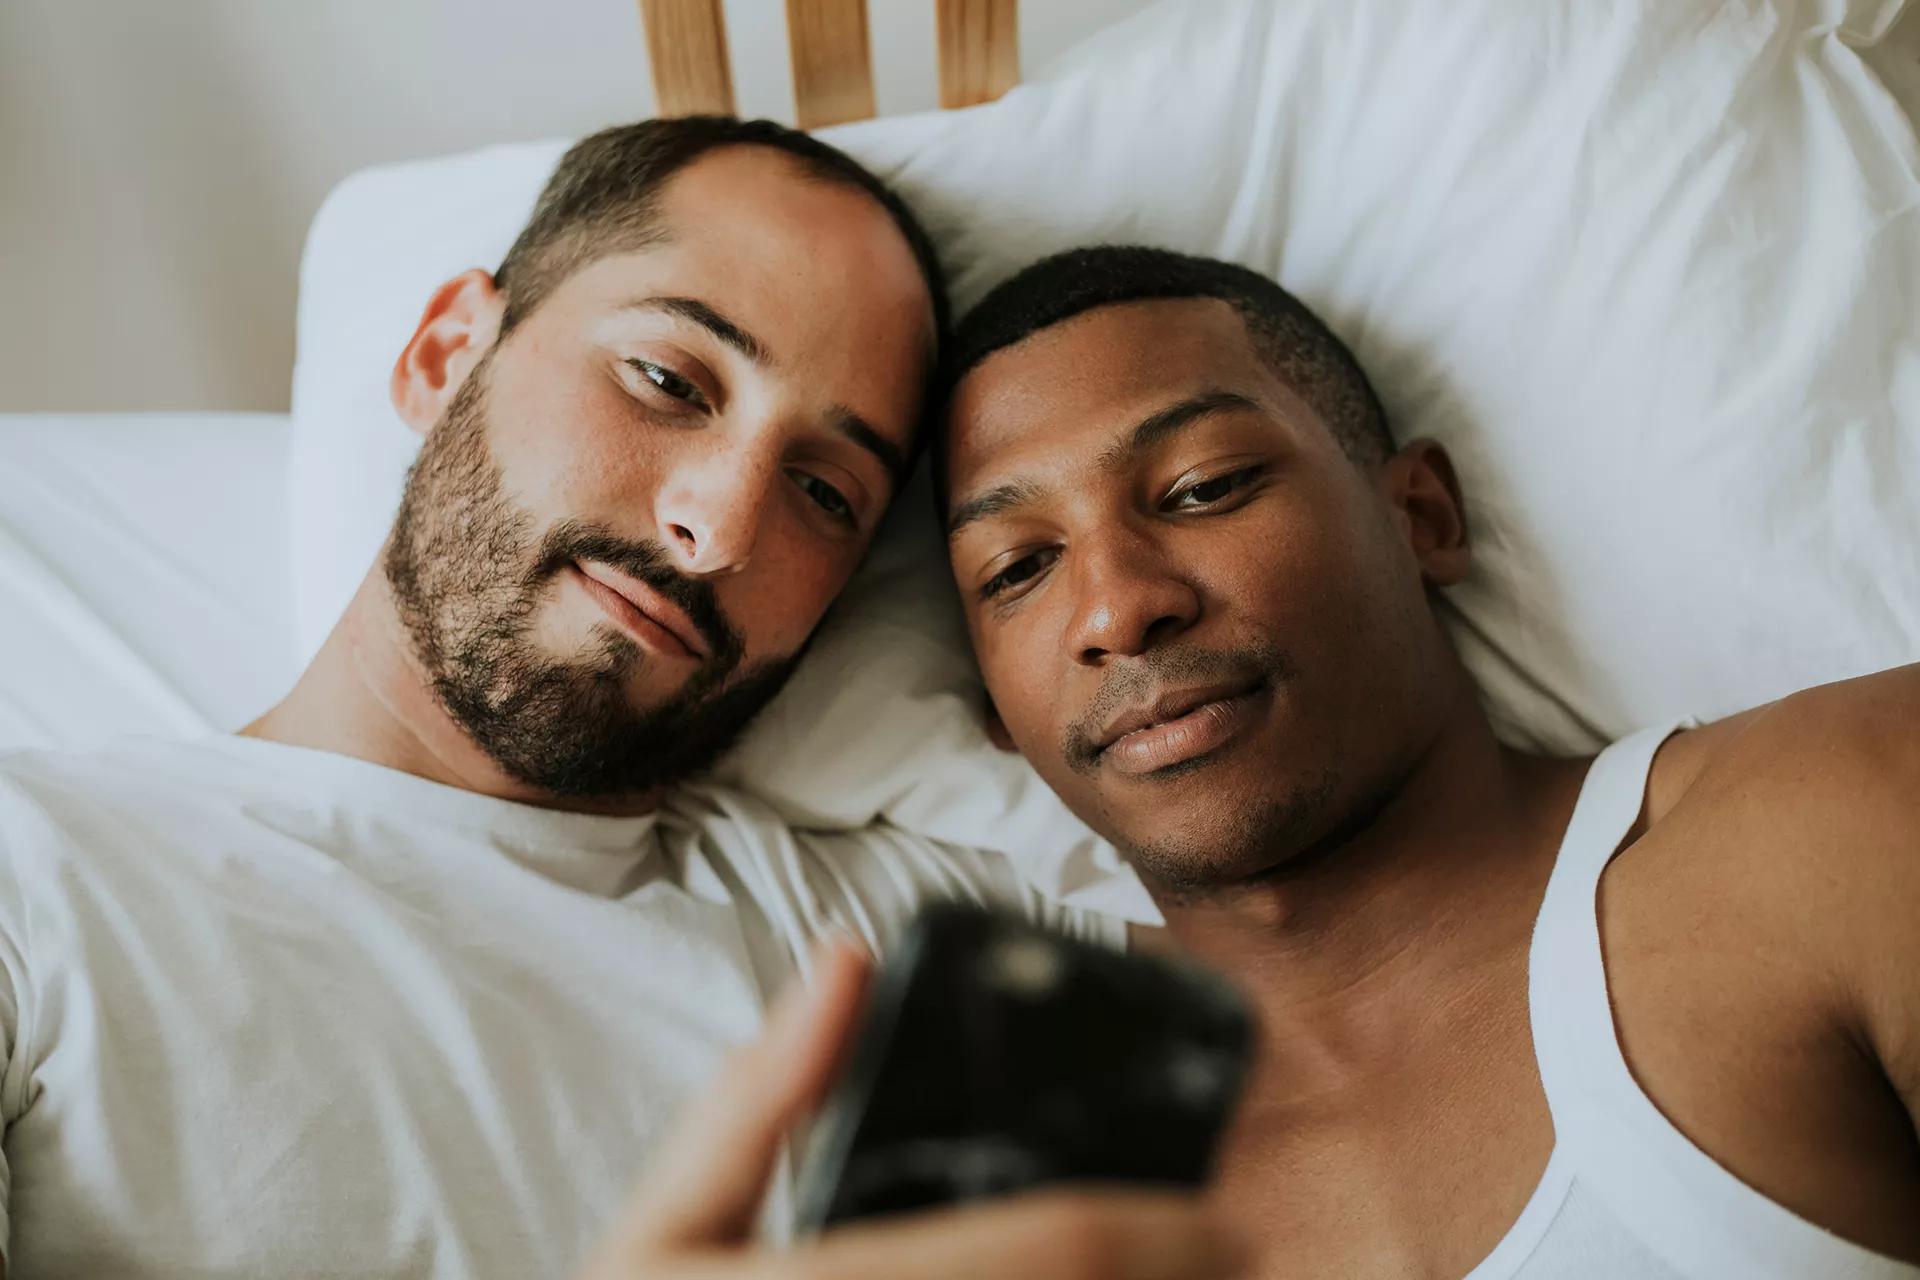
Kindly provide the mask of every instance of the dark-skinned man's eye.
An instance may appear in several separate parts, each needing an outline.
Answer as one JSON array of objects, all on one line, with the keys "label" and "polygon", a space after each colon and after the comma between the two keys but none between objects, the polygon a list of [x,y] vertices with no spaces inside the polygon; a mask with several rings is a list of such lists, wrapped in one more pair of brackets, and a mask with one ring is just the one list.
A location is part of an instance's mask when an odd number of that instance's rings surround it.
[{"label": "dark-skinned man's eye", "polygon": [[1206,506],[1224,499],[1253,481],[1260,474],[1260,467],[1249,467],[1223,475],[1190,487],[1175,494],[1168,505],[1177,509],[1189,509],[1195,506]]},{"label": "dark-skinned man's eye", "polygon": [[1045,567],[1045,557],[1042,552],[1022,558],[1008,565],[986,583],[979,592],[983,599],[990,599],[1033,578]]}]

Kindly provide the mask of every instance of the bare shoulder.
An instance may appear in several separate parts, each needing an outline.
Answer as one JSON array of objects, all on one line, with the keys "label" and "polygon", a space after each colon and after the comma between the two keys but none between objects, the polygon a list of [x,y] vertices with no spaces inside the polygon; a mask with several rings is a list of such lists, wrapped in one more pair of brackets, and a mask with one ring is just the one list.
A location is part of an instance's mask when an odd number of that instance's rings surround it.
[{"label": "bare shoulder", "polygon": [[1662,752],[1649,788],[1642,885],[1716,914],[1747,936],[1768,939],[1777,948],[1775,977],[1817,999],[1875,1054],[1906,1091],[1920,1090],[1920,855],[1920,664],[1806,690],[1761,708],[1677,737]]},{"label": "bare shoulder", "polygon": [[1910,816],[1920,780],[1920,663],[1809,689],[1678,736],[1663,750],[1650,783],[1648,820],[1655,822],[1682,803],[1742,804],[1764,808],[1840,805],[1845,822],[1892,816],[1902,808]]},{"label": "bare shoulder", "polygon": [[[1819,926],[1817,907],[1833,910],[1823,928],[1851,934],[1895,907],[1920,908],[1920,663],[1814,688],[1678,737],[1662,752],[1649,785],[1647,825],[1666,834],[1680,833],[1722,870],[1754,873],[1742,879],[1769,897],[1793,904],[1794,913]],[[1912,913],[1898,921],[1910,933]]]}]

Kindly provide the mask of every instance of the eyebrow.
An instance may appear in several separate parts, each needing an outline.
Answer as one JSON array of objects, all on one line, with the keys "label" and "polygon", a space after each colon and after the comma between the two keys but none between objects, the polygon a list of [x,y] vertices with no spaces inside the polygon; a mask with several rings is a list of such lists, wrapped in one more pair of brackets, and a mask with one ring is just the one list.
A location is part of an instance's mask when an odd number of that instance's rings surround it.
[{"label": "eyebrow", "polygon": [[[1154,412],[1102,451],[1096,462],[1102,469],[1112,472],[1124,471],[1143,452],[1179,433],[1183,429],[1217,412],[1259,408],[1250,398],[1236,393],[1218,390],[1201,393]],[[1017,479],[988,490],[957,505],[950,515],[946,535],[951,540],[968,524],[1013,511],[1037,501],[1045,491],[1032,480]]]},{"label": "eyebrow", "polygon": [[[769,350],[759,339],[700,299],[682,296],[653,296],[634,300],[624,305],[623,309],[663,311],[695,323],[740,352],[757,365],[771,364]],[[828,411],[834,429],[879,459],[897,489],[905,481],[908,464],[904,451],[881,433],[868,421],[845,405],[835,403]]]},{"label": "eyebrow", "polygon": [[896,490],[905,482],[908,466],[906,455],[900,447],[883,435],[861,416],[844,405],[836,404],[829,409],[830,418],[836,430],[877,458],[886,469]]},{"label": "eyebrow", "polygon": [[1202,393],[1157,411],[1138,423],[1127,436],[1104,449],[1097,460],[1100,467],[1110,472],[1124,471],[1144,452],[1207,416],[1225,411],[1251,409],[1258,407],[1248,397],[1232,392],[1216,390]]},{"label": "eyebrow", "polygon": [[1012,511],[1036,501],[1042,496],[1043,490],[1030,480],[1016,480],[995,487],[972,497],[954,508],[948,522],[947,537],[951,540],[966,526],[975,522]]},{"label": "eyebrow", "polygon": [[707,330],[717,338],[740,352],[754,363],[763,365],[771,362],[767,347],[753,335],[701,300],[682,296],[652,296],[625,303],[622,309],[663,311],[687,320]]}]

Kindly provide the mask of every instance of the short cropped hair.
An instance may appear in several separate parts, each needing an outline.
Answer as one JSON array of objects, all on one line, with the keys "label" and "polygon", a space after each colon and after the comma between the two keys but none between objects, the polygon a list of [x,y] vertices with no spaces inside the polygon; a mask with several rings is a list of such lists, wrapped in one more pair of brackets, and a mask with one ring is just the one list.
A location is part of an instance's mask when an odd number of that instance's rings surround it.
[{"label": "short cropped hair", "polygon": [[693,116],[652,120],[609,128],[583,139],[566,152],[541,193],[531,217],[493,276],[506,301],[501,330],[503,336],[571,275],[600,258],[646,247],[659,239],[658,206],[666,183],[679,171],[709,152],[732,146],[759,146],[786,154],[814,179],[847,187],[871,196],[888,214],[909,245],[932,299],[936,344],[944,343],[950,321],[949,303],[938,258],[923,227],[904,202],[867,169],[841,151],[809,135],[768,120],[745,121],[725,116]]},{"label": "short cropped hair", "polygon": [[[1217,260],[1140,246],[1097,246],[1071,250],[1037,261],[995,288],[961,321],[942,380],[949,396],[965,374],[996,351],[1017,344],[1030,335],[1096,308],[1143,300],[1210,298],[1227,302],[1241,318],[1257,350],[1275,374],[1319,414],[1349,457],[1361,465],[1379,464],[1395,451],[1384,409],[1360,364],[1343,342],[1301,302],[1275,281],[1244,267]],[[945,503],[945,440],[938,440],[934,454],[939,501]],[[945,429],[945,413],[935,419]]]}]

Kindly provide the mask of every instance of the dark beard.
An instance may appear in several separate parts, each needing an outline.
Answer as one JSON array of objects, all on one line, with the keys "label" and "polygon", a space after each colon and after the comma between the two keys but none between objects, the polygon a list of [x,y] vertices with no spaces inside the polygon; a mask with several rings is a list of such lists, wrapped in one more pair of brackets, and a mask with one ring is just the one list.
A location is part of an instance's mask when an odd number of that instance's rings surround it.
[{"label": "dark beard", "polygon": [[[491,351],[464,382],[409,470],[383,568],[401,621],[439,702],[466,734],[509,776],[556,798],[599,799],[639,795],[698,774],[711,767],[785,683],[801,655],[742,667],[743,641],[719,609],[710,584],[675,573],[659,546],[620,539],[604,527],[566,520],[535,540],[532,519],[504,495],[501,472],[486,443],[486,380]],[[599,648],[564,662],[539,654],[527,635],[541,599],[577,559],[599,559],[641,580],[684,607],[706,641],[711,656],[680,690],[656,707],[635,707],[625,686],[646,655],[631,639],[610,629],[596,632]]]}]

